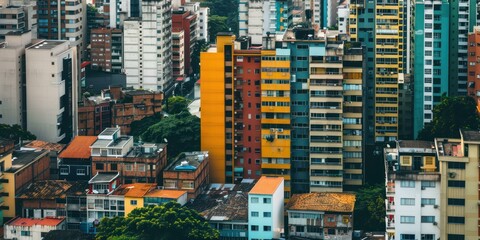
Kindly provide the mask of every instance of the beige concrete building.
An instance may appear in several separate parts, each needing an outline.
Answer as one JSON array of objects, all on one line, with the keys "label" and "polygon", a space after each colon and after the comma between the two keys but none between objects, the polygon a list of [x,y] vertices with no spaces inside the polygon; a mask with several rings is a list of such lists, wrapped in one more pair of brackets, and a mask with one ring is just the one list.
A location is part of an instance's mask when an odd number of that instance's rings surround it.
[{"label": "beige concrete building", "polygon": [[441,178],[440,201],[440,239],[456,240],[471,239],[478,239],[480,234],[479,219],[479,188],[478,184],[479,180],[480,131],[461,131],[461,139],[435,139],[435,145],[440,166]]},{"label": "beige concrete building", "polygon": [[32,42],[32,36],[31,32],[26,32],[22,34],[13,33],[6,36],[5,42],[0,43],[0,120],[0,124],[10,124],[8,125],[18,124],[25,127],[25,100],[24,98],[25,88],[21,86],[25,83],[25,75],[21,73],[25,72],[25,65],[23,61],[25,58],[25,47]]},{"label": "beige concrete building", "polygon": [[26,89],[27,93],[26,97],[27,105],[27,129],[40,139],[50,142],[69,142],[72,137],[77,134],[77,119],[78,79],[77,48],[70,46],[68,41],[62,41],[45,40],[26,48]]}]

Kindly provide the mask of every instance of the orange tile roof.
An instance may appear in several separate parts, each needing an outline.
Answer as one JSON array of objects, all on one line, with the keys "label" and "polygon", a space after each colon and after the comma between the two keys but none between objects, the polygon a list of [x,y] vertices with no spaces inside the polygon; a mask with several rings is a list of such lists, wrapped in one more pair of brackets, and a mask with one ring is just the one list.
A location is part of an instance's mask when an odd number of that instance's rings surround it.
[{"label": "orange tile roof", "polygon": [[187,193],[187,191],[177,190],[168,190],[160,189],[156,189],[146,194],[145,197],[155,197],[160,198],[177,199],[181,197],[183,195]]},{"label": "orange tile roof", "polygon": [[91,154],[90,146],[97,140],[97,136],[76,136],[67,147],[59,156],[61,158],[69,158],[86,159],[90,158]]},{"label": "orange tile roof", "polygon": [[121,186],[111,194],[116,195],[123,195],[126,197],[135,197],[140,198],[156,187],[156,184],[140,183],[136,183],[132,184],[126,184]]},{"label": "orange tile roof", "polygon": [[355,194],[349,193],[309,193],[305,194],[294,194],[290,199],[286,207],[287,210],[294,210],[317,211],[340,212],[353,212],[356,199]]},{"label": "orange tile roof", "polygon": [[282,182],[284,181],[284,177],[278,177],[262,176],[248,194],[261,194],[270,195],[274,193]]},{"label": "orange tile roof", "polygon": [[25,145],[24,147],[30,148],[41,149],[60,152],[65,146],[65,144],[52,143],[44,141],[38,140],[33,140]]},{"label": "orange tile roof", "polygon": [[56,226],[62,223],[65,219],[66,218],[55,218],[49,217],[41,219],[23,218],[19,218],[19,217],[13,219],[5,224],[6,225],[15,226],[30,227],[35,225],[48,226]]}]

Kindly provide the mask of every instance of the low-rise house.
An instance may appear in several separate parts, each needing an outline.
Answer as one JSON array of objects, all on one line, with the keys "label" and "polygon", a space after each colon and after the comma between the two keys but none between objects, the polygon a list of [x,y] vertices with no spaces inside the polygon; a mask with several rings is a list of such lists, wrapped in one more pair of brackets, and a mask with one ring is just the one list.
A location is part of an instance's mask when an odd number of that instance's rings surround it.
[{"label": "low-rise house", "polygon": [[[0,139],[0,173],[3,173],[6,169],[11,167],[12,159],[12,153],[14,149],[14,141],[9,140],[1,138]],[[5,203],[5,198],[7,194],[5,190],[8,184],[7,180],[4,178],[4,174],[0,174],[0,224],[4,225],[3,224],[3,217],[4,215],[3,210],[8,210],[9,206]]]},{"label": "low-rise house", "polygon": [[26,188],[31,184],[37,181],[46,180],[50,179],[50,158],[48,150],[17,150],[12,152],[12,157],[10,162],[6,161],[4,163],[5,168],[2,182],[3,181],[5,182],[3,191],[0,195],[4,196],[5,202],[3,212],[5,218],[12,218],[16,216],[15,196],[21,191]]},{"label": "low-rise house", "polygon": [[58,155],[60,154],[65,147],[65,144],[53,143],[48,142],[39,140],[34,140],[22,146],[22,149],[28,149],[37,150],[41,149],[50,151],[49,152],[50,160],[50,179],[58,179],[58,178],[59,168],[58,170],[59,162]]},{"label": "low-rise house", "polygon": [[248,239],[279,239],[284,232],[284,177],[278,177],[262,176],[248,194],[248,213],[249,219],[248,224],[249,228]]},{"label": "low-rise house", "polygon": [[76,136],[59,156],[60,160],[59,167],[59,179],[63,179],[69,181],[87,181],[91,179],[91,153],[90,146],[97,140],[97,136]]},{"label": "low-rise house", "polygon": [[119,172],[121,183],[125,184],[134,183],[157,183],[161,182],[161,170],[165,167],[167,162],[166,153],[166,144],[148,143],[134,143],[133,136],[129,136],[121,135],[120,128],[107,128],[99,135],[97,140],[90,146],[92,159],[92,175],[101,172]]},{"label": "low-rise house", "polygon": [[37,219],[49,217],[67,217],[67,223],[69,222],[68,215],[86,215],[85,209],[74,209],[70,208],[70,212],[67,208],[67,197],[85,197],[86,194],[85,189],[89,186],[84,182],[69,182],[61,180],[44,180],[42,181],[37,181],[31,184],[25,189],[20,192],[16,197],[17,215],[26,218],[33,218]]},{"label": "low-rise house", "polygon": [[181,153],[172,163],[167,166],[163,172],[163,185],[165,189],[173,189],[184,190],[188,192],[188,199],[194,199],[201,194],[204,188],[208,186],[209,182],[209,161],[208,152],[204,151],[205,152],[189,152]]},{"label": "low-rise house", "polygon": [[151,191],[144,195],[144,199],[143,202],[144,206],[153,205],[159,205],[172,201],[174,201],[178,203],[183,206],[187,203],[187,191],[177,190],[155,189]]},{"label": "low-rise house", "polygon": [[220,239],[226,239],[245,240],[249,239],[248,232],[248,223],[249,219],[248,212],[248,192],[254,187],[255,183],[253,179],[243,179],[241,183],[237,184],[212,184],[201,194],[194,200],[187,204],[187,207],[191,208],[199,212],[209,223],[213,227],[220,231]]},{"label": "low-rise house", "polygon": [[353,214],[355,202],[355,195],[350,193],[307,193],[305,194],[296,194],[291,197],[286,207],[288,215],[288,235],[289,239],[331,239],[348,240],[352,239],[353,225]]},{"label": "low-rise house", "polygon": [[17,217],[5,223],[4,228],[4,239],[29,240],[41,240],[49,232],[53,230],[62,230],[66,229],[66,223],[65,218],[51,218],[51,217],[40,219],[23,218]]}]

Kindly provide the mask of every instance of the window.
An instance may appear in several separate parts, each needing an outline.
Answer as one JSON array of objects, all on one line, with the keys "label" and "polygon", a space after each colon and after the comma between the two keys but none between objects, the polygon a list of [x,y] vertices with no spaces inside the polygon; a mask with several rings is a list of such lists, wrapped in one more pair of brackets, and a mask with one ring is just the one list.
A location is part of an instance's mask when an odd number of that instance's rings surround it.
[{"label": "window", "polygon": [[433,240],[435,239],[435,235],[433,234],[422,234],[421,236],[421,240]]},{"label": "window", "polygon": [[78,175],[82,175],[82,176],[86,175],[86,170],[84,169],[77,169],[76,174]]},{"label": "window", "polygon": [[461,162],[448,162],[448,168],[451,169],[465,169],[465,163]]},{"label": "window", "polygon": [[251,217],[258,217],[259,216],[259,212],[253,211],[251,213]]},{"label": "window", "polygon": [[117,170],[117,164],[112,163],[110,166],[111,166],[111,170]]},{"label": "window", "polygon": [[435,216],[421,216],[421,222],[424,223],[434,223],[435,221]]},{"label": "window", "polygon": [[258,231],[259,229],[258,225],[252,225],[251,227],[251,231]]},{"label": "window", "polygon": [[464,224],[465,222],[465,218],[463,217],[458,217],[448,216],[448,223],[457,224]]},{"label": "window", "polygon": [[271,216],[271,212],[263,212],[263,217],[265,217],[270,218]]},{"label": "window", "polygon": [[138,167],[138,171],[142,171],[141,172],[145,171],[145,164],[138,164],[137,167]]},{"label": "window", "polygon": [[128,171],[132,171],[133,169],[133,164],[131,164],[127,163],[126,165],[125,163],[125,170]]},{"label": "window", "polygon": [[30,231],[21,231],[21,236],[31,236],[31,235]]},{"label": "window", "polygon": [[400,183],[401,187],[406,188],[414,188],[415,186],[415,181],[401,181]]},{"label": "window", "polygon": [[464,235],[456,234],[448,234],[447,239],[448,240],[464,240],[465,238],[465,236]]},{"label": "window", "polygon": [[272,203],[271,202],[271,198],[263,198],[263,203],[268,204]]},{"label": "window", "polygon": [[415,217],[413,216],[401,216],[400,218],[400,222],[403,223],[407,223],[414,224],[415,222]]},{"label": "window", "polygon": [[415,235],[413,234],[401,234],[400,237],[401,240],[415,240]]},{"label": "window", "polygon": [[97,170],[104,170],[104,164],[102,163],[96,163],[96,165],[95,165]]},{"label": "window", "polygon": [[448,198],[448,205],[460,206],[464,206],[465,204],[465,199],[452,198]]},{"label": "window", "polygon": [[263,226],[263,231],[271,231],[271,226]]},{"label": "window", "polygon": [[63,168],[60,168],[60,175],[68,175],[69,173],[69,168],[67,167]]},{"label": "window", "polygon": [[259,202],[259,198],[257,197],[252,197],[251,199],[251,203],[258,203]]},{"label": "window", "polygon": [[436,183],[434,182],[436,181],[422,181],[421,183],[421,187],[424,188],[435,188]]},{"label": "window", "polygon": [[134,206],[138,205],[137,204],[137,200],[130,200],[130,204]]},{"label": "window", "polygon": [[452,180],[448,180],[448,187],[452,187],[463,188],[465,187],[465,181]]},{"label": "window", "polygon": [[185,189],[194,189],[194,182],[192,181],[183,181],[182,184],[182,188]]},{"label": "window", "polygon": [[415,205],[415,199],[413,198],[401,198],[400,204],[403,205]]},{"label": "window", "polygon": [[434,198],[422,198],[421,200],[421,204],[424,205],[435,205],[435,201],[436,202]]}]

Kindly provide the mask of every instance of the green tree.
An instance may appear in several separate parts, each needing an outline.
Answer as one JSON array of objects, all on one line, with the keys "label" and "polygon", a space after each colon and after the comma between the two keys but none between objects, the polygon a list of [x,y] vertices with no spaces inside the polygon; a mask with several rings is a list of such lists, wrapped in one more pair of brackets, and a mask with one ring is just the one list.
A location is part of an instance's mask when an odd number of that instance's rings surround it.
[{"label": "green tree", "polygon": [[220,32],[228,32],[229,30],[229,28],[227,24],[227,17],[223,16],[214,15],[210,15],[208,21],[208,26],[209,26],[208,30],[210,38],[210,42],[215,42],[217,34]]},{"label": "green tree", "polygon": [[96,240],[168,240],[172,239],[187,240],[206,240],[219,238],[219,232],[211,227],[206,220],[195,211],[181,206],[178,203],[171,202],[158,206],[150,206],[142,208],[136,208],[126,217],[103,218],[97,230]]},{"label": "green tree", "polygon": [[143,133],[151,126],[157,123],[162,120],[162,115],[160,114],[155,114],[155,115],[148,117],[146,117],[142,119],[137,121],[133,121],[130,126],[131,126],[131,135],[135,137],[138,137]]},{"label": "green tree", "polygon": [[183,111],[188,111],[188,106],[190,102],[187,98],[180,96],[176,96],[168,98],[168,105],[166,108],[166,112],[169,114],[175,114],[179,113]]},{"label": "green tree", "polygon": [[165,117],[159,122],[149,127],[141,136],[142,141],[162,143],[165,138],[168,142],[167,155],[170,159],[177,156],[180,152],[199,151],[200,149],[200,119],[188,112],[183,111],[181,113]]},{"label": "green tree", "polygon": [[[238,8],[239,0],[206,0],[202,5],[209,7],[211,16],[209,18],[209,28],[211,28],[210,21],[211,17],[215,15],[218,16],[226,17],[224,22],[227,26],[225,30],[221,31],[230,31],[238,35]],[[216,31],[213,35],[209,33],[214,43],[216,34],[220,31]]]},{"label": "green tree", "polygon": [[37,137],[30,132],[23,129],[22,129],[20,125],[12,125],[0,124],[0,137],[3,138],[13,140],[17,143],[20,139],[25,140],[35,140]]},{"label": "green tree", "polygon": [[443,97],[440,103],[433,108],[433,119],[431,123],[425,125],[424,129],[421,130],[418,135],[418,139],[431,141],[435,138],[460,138],[459,129],[472,130],[478,130],[480,125],[478,114],[475,101],[473,98],[466,96],[454,96],[450,97]]},{"label": "green tree", "polygon": [[356,200],[354,214],[354,228],[366,231],[385,231],[385,189],[382,185],[375,185],[373,186],[366,186],[359,190],[356,195]]}]

